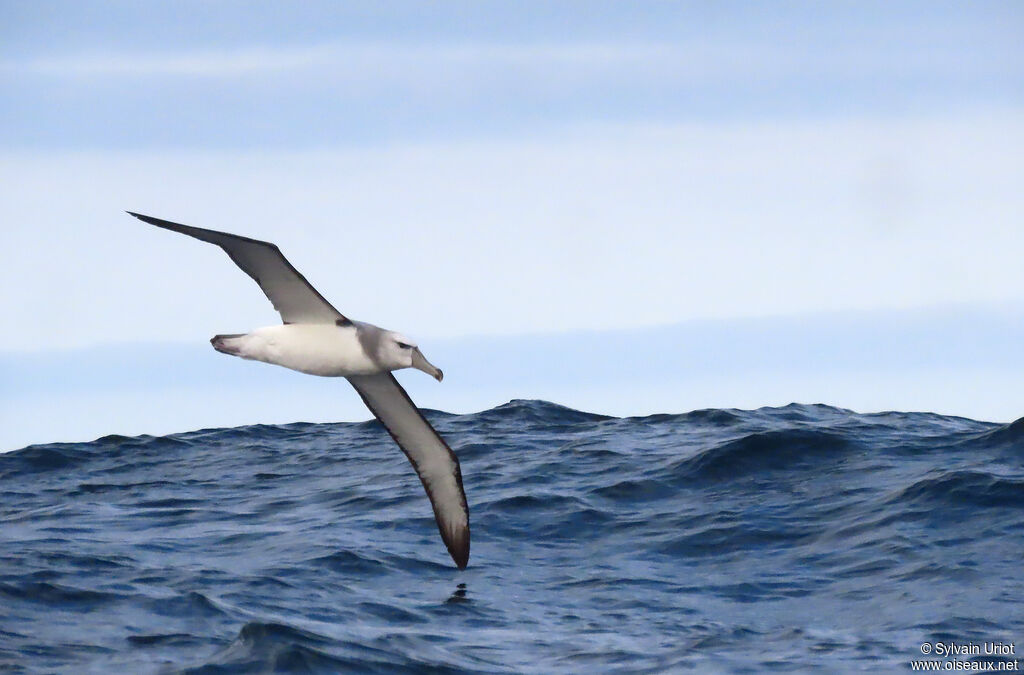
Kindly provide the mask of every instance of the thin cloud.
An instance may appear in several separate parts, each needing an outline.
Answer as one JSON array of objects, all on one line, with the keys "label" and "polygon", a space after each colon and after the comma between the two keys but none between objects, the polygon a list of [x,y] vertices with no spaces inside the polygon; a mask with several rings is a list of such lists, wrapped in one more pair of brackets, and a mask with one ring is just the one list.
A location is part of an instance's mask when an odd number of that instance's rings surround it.
[{"label": "thin cloud", "polygon": [[92,52],[0,62],[0,73],[72,78],[87,77],[109,78],[155,76],[228,78],[330,69],[332,77],[406,79],[422,77],[426,71],[493,72],[510,71],[588,73],[629,77],[648,74],[702,82],[721,77],[776,78],[802,74],[888,72],[895,66],[916,73],[948,69],[969,70],[991,66],[991,56],[971,51],[964,53],[928,52],[907,48],[880,52],[855,46],[838,46],[826,51],[809,53],[810,46],[725,42],[704,39],[675,43],[542,43],[508,44],[484,43],[441,44],[375,43],[330,43],[311,46],[256,46],[233,49],[192,50],[168,52]]},{"label": "thin cloud", "polygon": [[[357,44],[326,44],[314,46],[252,47],[227,50],[205,50],[157,53],[87,53],[1,63],[0,68],[5,72],[61,77],[130,77],[155,75],[220,78],[331,68],[337,75],[341,73],[360,74],[373,67],[375,76],[419,75],[425,69],[534,69],[551,67],[563,69],[678,69],[686,64],[715,62],[746,70],[765,68],[766,59],[749,60],[731,49],[704,44],[679,45],[638,43],[544,44],[493,44],[483,43],[414,45],[391,43],[361,43]],[[698,76],[703,70],[693,66],[691,73]]]}]

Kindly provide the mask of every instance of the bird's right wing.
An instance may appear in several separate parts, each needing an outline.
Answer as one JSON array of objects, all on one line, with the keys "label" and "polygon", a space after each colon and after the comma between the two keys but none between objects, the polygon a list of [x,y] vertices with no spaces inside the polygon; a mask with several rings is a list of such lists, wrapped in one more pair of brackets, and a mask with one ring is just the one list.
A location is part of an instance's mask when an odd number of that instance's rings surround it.
[{"label": "bird's right wing", "polygon": [[347,378],[372,412],[381,422],[407,456],[420,478],[431,502],[441,536],[457,566],[461,569],[467,567],[470,549],[469,513],[458,458],[441,437],[425,419],[391,372],[365,376],[351,376]]},{"label": "bird's right wing", "polygon": [[132,216],[159,227],[184,234],[220,246],[240,268],[256,281],[286,323],[320,324],[331,323],[349,324],[348,319],[335,309],[287,260],[275,244],[222,232],[188,226],[136,213],[128,212]]}]

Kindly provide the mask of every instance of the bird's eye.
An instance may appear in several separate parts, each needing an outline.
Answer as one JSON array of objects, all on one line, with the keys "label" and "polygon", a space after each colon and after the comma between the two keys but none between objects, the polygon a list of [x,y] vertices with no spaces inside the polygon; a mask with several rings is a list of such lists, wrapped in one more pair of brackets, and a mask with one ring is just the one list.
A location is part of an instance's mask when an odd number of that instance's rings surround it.
[{"label": "bird's eye", "polygon": [[411,349],[412,347],[411,345],[401,342],[397,342],[397,343],[401,348],[406,349]]}]

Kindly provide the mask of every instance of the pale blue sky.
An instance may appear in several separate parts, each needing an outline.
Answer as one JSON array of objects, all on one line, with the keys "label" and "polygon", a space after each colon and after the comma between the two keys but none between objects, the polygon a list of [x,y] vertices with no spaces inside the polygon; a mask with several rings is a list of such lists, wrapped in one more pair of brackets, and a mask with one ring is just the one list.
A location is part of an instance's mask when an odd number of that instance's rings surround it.
[{"label": "pale blue sky", "polygon": [[542,131],[557,134],[582,123],[669,124],[685,121],[770,121],[829,117],[919,115],[1019,106],[1024,89],[1024,71],[1019,38],[1024,12],[1019,3],[911,2],[750,3],[456,2],[443,3],[305,2],[298,8],[277,2],[78,3],[7,2],[0,8],[0,55],[5,95],[0,138],[6,148],[89,149],[316,149],[444,139],[534,137]]},{"label": "pale blue sky", "polygon": [[[121,213],[126,209],[272,240],[346,314],[409,333],[446,354],[445,372],[484,368],[467,355],[522,335],[638,330],[637,378],[594,387],[583,372],[571,369],[550,382],[500,377],[517,363],[495,352],[491,388],[424,389],[424,405],[471,411],[510,398],[558,395],[561,403],[635,415],[703,405],[753,405],[815,400],[865,409],[927,407],[994,419],[1017,417],[1006,379],[1021,358],[995,333],[978,334],[986,364],[935,351],[931,365],[892,360],[867,379],[869,361],[831,370],[826,389],[807,380],[808,363],[766,367],[759,332],[776,317],[807,317],[818,328],[856,316],[867,354],[887,354],[868,317],[907,314],[966,350],[948,317],[985,315],[988,327],[1024,309],[1024,189],[1024,11],[1020,3],[508,3],[0,2],[0,167],[2,240],[0,361],[4,366],[2,446],[109,432],[168,431],[317,411],[306,419],[333,419],[313,383],[294,409],[234,401],[221,417],[191,403],[211,391],[198,382],[182,397],[164,383],[149,391],[163,415],[143,414],[131,406],[144,398],[109,367],[95,372],[104,403],[47,435],[46,415],[56,404],[84,409],[85,393],[51,374],[61,359],[90,359],[110,344],[169,358],[156,344],[205,345],[210,335],[274,323],[277,317],[256,288],[216,249],[139,224]],[[736,330],[729,360],[772,375],[746,384],[725,367],[649,379],[667,359],[643,346],[657,327],[698,320]],[[339,382],[337,420],[366,417]],[[956,367],[973,383],[970,398],[957,385]],[[936,394],[938,372],[956,394]],[[39,378],[15,364],[38,366]],[[914,353],[912,340],[894,353]]]}]

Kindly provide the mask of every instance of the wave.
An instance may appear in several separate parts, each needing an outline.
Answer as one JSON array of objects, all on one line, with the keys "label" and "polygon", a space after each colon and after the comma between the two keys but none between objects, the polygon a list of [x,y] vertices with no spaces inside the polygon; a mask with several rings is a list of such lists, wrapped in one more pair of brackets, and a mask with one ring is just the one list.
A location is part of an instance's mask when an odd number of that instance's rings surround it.
[{"label": "wave", "polygon": [[857,449],[857,444],[843,435],[810,429],[791,429],[759,432],[748,434],[738,439],[725,442],[702,451],[694,456],[683,459],[669,468],[676,479],[732,480],[749,475],[763,476],[768,473],[784,471],[811,471],[815,464],[824,461],[838,461],[844,455]]},{"label": "wave", "polygon": [[901,491],[896,499],[909,503],[953,507],[962,505],[979,508],[997,508],[1020,509],[1024,508],[1024,479],[1001,477],[982,471],[952,471],[917,481]]},{"label": "wave", "polygon": [[[0,669],[14,663],[44,671],[310,672],[574,672],[581,670],[765,670],[779,666],[822,671],[905,668],[909,645],[941,632],[1010,642],[1024,626],[1013,610],[1023,602],[1019,555],[1024,542],[1024,420],[1002,425],[926,413],[859,413],[831,406],[798,404],[753,410],[715,409],[627,418],[606,417],[541,401],[519,400],[471,415],[426,412],[460,457],[471,510],[473,554],[468,571],[456,572],[440,542],[422,486],[378,423],[268,425],[203,430],[164,437],[107,436],[91,443],[37,445],[0,456],[0,602],[4,608]],[[922,625],[922,616],[934,617],[941,630]]]}]

